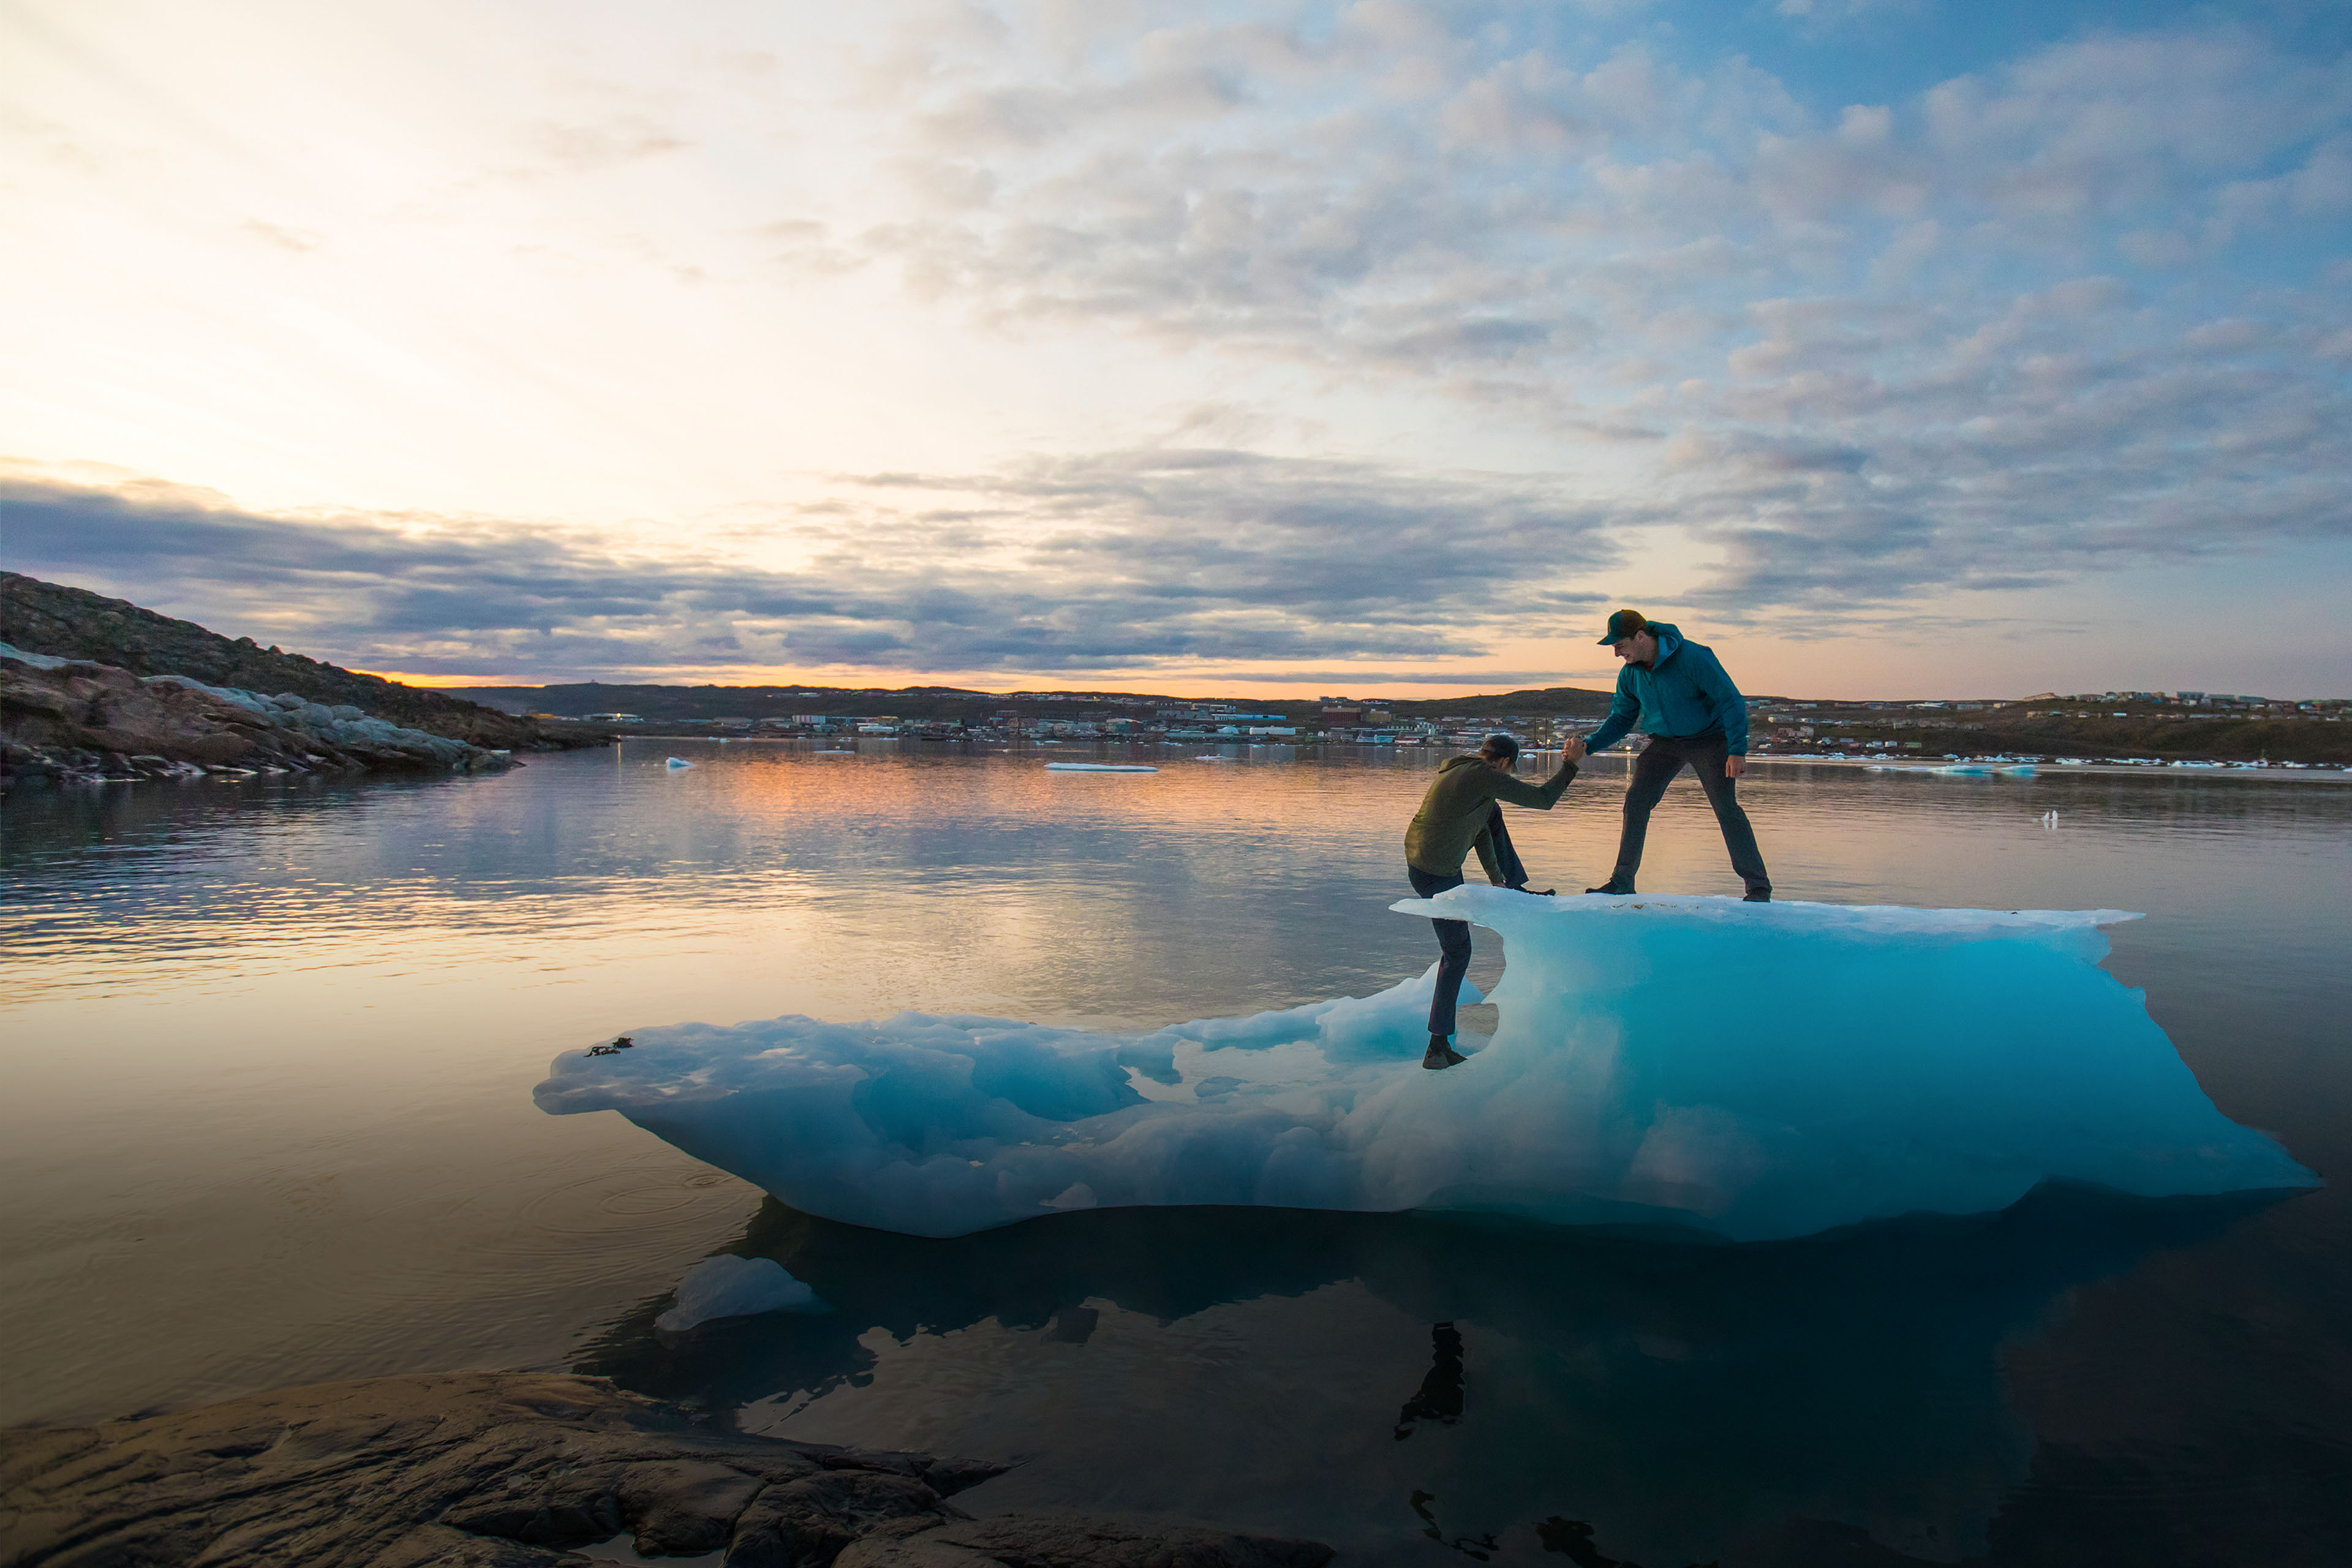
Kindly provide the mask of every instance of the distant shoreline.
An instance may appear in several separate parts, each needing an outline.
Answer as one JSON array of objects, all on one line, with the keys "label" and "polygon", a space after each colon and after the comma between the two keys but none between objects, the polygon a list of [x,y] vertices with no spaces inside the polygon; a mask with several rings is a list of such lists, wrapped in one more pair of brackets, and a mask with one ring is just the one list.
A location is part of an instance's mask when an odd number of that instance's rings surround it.
[{"label": "distant shoreline", "polygon": [[[1404,754],[1454,755],[1450,744],[1374,744],[1351,741],[1302,740],[1102,738],[950,737],[914,734],[885,736],[782,734],[730,734],[663,729],[616,736],[615,742],[833,746],[844,743],[895,747],[909,743],[966,747],[977,752],[1011,753],[1045,749],[1174,750],[1190,754],[1199,747]],[[1916,754],[1843,756],[1774,754],[1767,752],[1748,757],[1752,766],[1816,766],[1931,775],[1958,763],[2033,766],[2038,773],[2057,776],[2221,776],[2352,783],[2352,766],[2182,759],[2059,761],[2000,753],[1926,757]],[[1581,763],[1631,762],[1636,752],[1612,750]],[[1528,760],[1559,756],[1559,747],[1529,747],[1522,755]]]}]

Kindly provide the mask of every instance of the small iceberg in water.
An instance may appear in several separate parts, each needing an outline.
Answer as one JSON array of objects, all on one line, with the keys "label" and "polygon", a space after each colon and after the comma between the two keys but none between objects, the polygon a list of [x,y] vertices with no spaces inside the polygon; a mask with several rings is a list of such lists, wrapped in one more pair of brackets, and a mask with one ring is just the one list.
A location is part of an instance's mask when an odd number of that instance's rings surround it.
[{"label": "small iceberg in water", "polygon": [[656,1318],[655,1328],[667,1332],[683,1332],[710,1320],[785,1310],[821,1312],[828,1310],[811,1287],[797,1279],[772,1259],[722,1254],[704,1259],[687,1273],[674,1289],[672,1307]]},{"label": "small iceberg in water", "polygon": [[671,770],[685,770],[693,768],[695,764],[688,761],[674,756],[667,758],[665,766]]},{"label": "small iceberg in water", "polygon": [[2047,1181],[2083,1183],[2152,1197],[2307,1186],[2317,1180],[2272,1140],[2220,1114],[2133,992],[2099,968],[2117,911],[2018,911],[1743,903],[1717,898],[1541,898],[1480,886],[1391,906],[1402,914],[1471,920],[1507,937],[1498,1032],[1464,1065],[1435,1074],[1420,1068],[1433,970],[1376,994],[1125,1035],[919,1012],[854,1025],[793,1016],[730,1026],[637,1028],[630,1052],[562,1054],[534,1097],[551,1114],[613,1110],[695,1157],[751,1181],[796,1208],[848,1223],[940,1237],[1081,1207],[1232,1204],[1361,1211],[1481,1210],[1570,1224],[1646,1224],[1739,1241],[1789,1237],[1905,1214],[1998,1212]]}]

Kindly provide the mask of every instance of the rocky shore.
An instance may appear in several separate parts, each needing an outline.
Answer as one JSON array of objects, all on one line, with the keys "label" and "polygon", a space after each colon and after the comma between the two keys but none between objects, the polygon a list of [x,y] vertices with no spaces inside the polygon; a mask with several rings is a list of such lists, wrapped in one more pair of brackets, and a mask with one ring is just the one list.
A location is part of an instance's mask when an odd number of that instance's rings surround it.
[{"label": "rocky shore", "polygon": [[623,1392],[601,1378],[485,1373],[377,1379],[268,1393],[184,1412],[83,1427],[0,1432],[0,1568],[127,1568],[202,1563],[205,1567],[528,1568],[592,1562],[571,1549],[628,1536],[639,1555],[713,1559],[737,1568],[1322,1568],[1333,1553],[1322,1544],[1162,1518],[1039,1511],[971,1517],[946,1500],[1006,1469],[998,1463],[812,1445],[728,1433],[677,1406]]},{"label": "rocky shore", "polygon": [[302,773],[487,772],[515,765],[506,752],[393,723],[350,704],[327,706],[291,693],[271,695],[205,684],[183,674],[138,675],[116,666],[33,653],[0,642],[0,789],[27,782],[89,783]]}]

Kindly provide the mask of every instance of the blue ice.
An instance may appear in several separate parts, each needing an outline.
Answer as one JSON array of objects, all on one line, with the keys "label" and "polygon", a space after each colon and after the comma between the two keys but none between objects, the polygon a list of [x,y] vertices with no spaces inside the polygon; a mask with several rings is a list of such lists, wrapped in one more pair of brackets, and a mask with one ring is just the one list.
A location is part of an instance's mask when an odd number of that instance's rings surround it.
[{"label": "blue ice", "polygon": [[667,1332],[684,1332],[710,1320],[781,1311],[821,1312],[829,1310],[809,1285],[797,1279],[772,1259],[720,1254],[704,1259],[687,1273],[673,1290],[673,1305],[656,1319],[655,1328]]},{"label": "blue ice", "polygon": [[1420,1068],[1433,970],[1376,994],[1124,1036],[919,1012],[854,1025],[793,1016],[726,1027],[694,1024],[636,1029],[632,1050],[560,1055],[535,1098],[551,1114],[614,1109],[644,1129],[806,1213],[926,1237],[958,1235],[1069,1209],[1136,1205],[1248,1205],[1367,1211],[1482,1210],[1570,1224],[1663,1224],[1738,1241],[1788,1237],[1909,1212],[1994,1212],[2053,1179],[2157,1196],[2305,1186],[2317,1180],[2271,1139],[2220,1114],[2134,992],[2098,968],[2118,911],[1926,910],[1672,897],[1553,899],[1469,886],[1395,910],[1466,919],[1506,938],[1497,1034],[1444,1073]]}]

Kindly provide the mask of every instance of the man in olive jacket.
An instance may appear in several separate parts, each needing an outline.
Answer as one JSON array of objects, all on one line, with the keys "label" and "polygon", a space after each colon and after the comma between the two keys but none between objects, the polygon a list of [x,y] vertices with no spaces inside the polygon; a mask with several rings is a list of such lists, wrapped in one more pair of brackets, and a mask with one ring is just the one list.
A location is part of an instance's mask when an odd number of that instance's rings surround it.
[{"label": "man in olive jacket", "polygon": [[[1574,779],[1583,743],[1570,741],[1559,773],[1540,786],[1525,783],[1512,776],[1519,748],[1512,736],[1490,735],[1476,755],[1457,755],[1442,764],[1405,834],[1408,877],[1417,895],[1424,899],[1462,885],[1464,857],[1475,850],[1490,883],[1517,887],[1526,879],[1506,837],[1500,834],[1499,801],[1549,811]],[[1467,1059],[1452,1049],[1459,991],[1473,952],[1469,924],[1464,921],[1433,920],[1442,953],[1429,1017],[1430,1039],[1423,1066],[1438,1070]]]},{"label": "man in olive jacket", "polygon": [[1601,644],[1612,647],[1622,663],[1610,713],[1590,738],[1590,752],[1600,752],[1638,724],[1650,742],[1637,760],[1623,805],[1623,824],[1616,863],[1608,880],[1588,893],[1633,894],[1650,815],[1672,780],[1686,763],[1697,776],[1723,835],[1733,868],[1744,879],[1747,901],[1769,901],[1772,887],[1751,826],[1737,797],[1736,780],[1744,773],[1748,741],[1747,704],[1710,648],[1683,638],[1677,627],[1624,608],[1612,616]]}]

